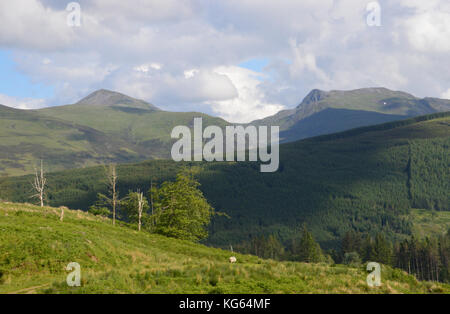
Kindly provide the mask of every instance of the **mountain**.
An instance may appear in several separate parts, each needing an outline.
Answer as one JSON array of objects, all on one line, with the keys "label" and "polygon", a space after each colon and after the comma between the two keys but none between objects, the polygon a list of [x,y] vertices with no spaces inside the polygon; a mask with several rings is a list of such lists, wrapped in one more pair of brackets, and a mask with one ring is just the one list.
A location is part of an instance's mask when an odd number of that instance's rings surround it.
[{"label": "mountain", "polygon": [[280,137],[282,141],[287,142],[314,136],[333,133],[358,127],[398,120],[438,112],[450,111],[450,100],[446,100],[434,98],[425,98],[421,99],[404,92],[394,91],[384,88],[365,88],[349,91],[330,91],[312,90],[295,109],[281,111],[273,116],[254,121],[250,124],[263,125],[279,125],[281,132]]},{"label": "mountain", "polygon": [[222,119],[213,117],[202,113],[194,112],[173,112],[163,111],[145,102],[117,93],[105,90],[101,90],[93,93],[75,104],[71,105],[52,107],[41,109],[37,111],[49,116],[91,127],[110,135],[140,146],[148,151],[148,153],[162,158],[166,158],[170,157],[170,149],[173,142],[170,136],[172,130],[175,126],[180,125],[192,126],[194,117],[202,117],[204,125],[212,125],[224,126],[228,123]]},{"label": "mountain", "polygon": [[400,115],[386,114],[362,110],[337,109],[333,108],[325,108],[325,109],[306,117],[297,122],[287,129],[280,132],[280,139],[284,142],[288,142],[316,136],[326,134],[330,134],[350,129],[371,125],[382,124],[382,123],[405,119],[405,116]]},{"label": "mountain", "polygon": [[[339,293],[450,293],[450,285],[446,284],[417,281],[413,276],[397,269],[382,265],[382,287],[370,289],[366,282],[367,272],[361,267],[266,260],[249,255],[243,255],[184,241],[163,237],[143,231],[137,232],[134,226],[124,224],[113,226],[110,220],[79,211],[65,210],[63,222],[58,219],[61,209],[48,207],[43,208],[22,204],[0,203],[0,249],[0,293],[16,293],[20,294],[41,293],[199,293]],[[65,281],[69,273],[66,268],[70,262],[77,262],[81,267],[81,287],[69,287]],[[179,310],[179,302],[166,305],[168,309]],[[233,254],[238,260],[232,266],[228,261]]]},{"label": "mountain", "polygon": [[[316,137],[280,145],[280,169],[273,173],[261,173],[258,162],[206,162],[176,163],[170,160],[156,160],[133,164],[119,165],[119,189],[122,194],[139,188],[147,192],[151,181],[155,184],[173,179],[178,170],[186,165],[195,167],[203,193],[217,211],[228,214],[230,218],[218,215],[212,222],[208,244],[225,247],[241,243],[257,235],[276,234],[285,244],[289,244],[300,227],[306,223],[324,249],[338,248],[340,238],[349,230],[372,233],[381,232],[394,241],[411,234],[414,225],[409,212],[412,208],[442,211],[450,211],[450,179],[448,169],[450,158],[448,151],[450,144],[450,112],[428,115]],[[64,205],[73,208],[86,209],[95,202],[97,192],[105,192],[103,167],[95,167],[48,174],[50,204],[55,206]],[[0,199],[18,202],[29,202],[29,184],[31,177],[0,178]]]},{"label": "mountain", "polygon": [[49,161],[46,168],[53,171],[70,168],[102,164],[113,161],[118,162],[137,161],[149,157],[140,148],[123,140],[109,136],[96,129],[59,119],[43,115],[39,112],[15,109],[0,105],[0,174],[20,175],[33,172],[38,160],[43,159]]},{"label": "mountain", "polygon": [[[230,124],[223,119],[196,112],[172,112],[164,111],[147,102],[116,92],[102,89],[94,92],[74,104],[40,109],[31,111],[13,110],[3,106],[0,112],[0,134],[2,151],[0,155],[0,176],[25,174],[33,172],[33,166],[40,159],[45,159],[48,170],[52,171],[89,166],[109,162],[123,163],[162,158],[170,158],[170,151],[174,140],[169,137],[174,126],[183,125],[192,127],[194,117],[203,117],[203,126],[216,125],[223,128]],[[420,99],[406,93],[393,91],[383,88],[371,88],[349,91],[326,91],[314,90],[307,95],[298,107],[280,112],[274,116],[252,122],[256,125],[279,125],[281,130],[280,137],[283,142],[289,142],[310,137],[337,132],[359,127],[399,120],[418,115],[450,110],[450,101],[433,98]]]},{"label": "mountain", "polygon": [[119,106],[149,110],[160,110],[159,108],[142,100],[130,97],[126,95],[116,92],[104,89],[100,89],[90,94],[76,103],[76,105],[99,106]]},{"label": "mountain", "polygon": [[169,158],[173,141],[170,137],[173,127],[180,125],[192,126],[194,117],[203,117],[204,126],[213,125],[223,126],[227,124],[224,120],[200,113],[192,112],[165,112],[146,102],[119,93],[106,90],[98,90],[74,104],[34,110],[19,110],[0,105],[0,176],[31,174],[38,159],[44,159],[49,171],[83,167],[112,162],[120,163],[133,162],[156,158]]}]

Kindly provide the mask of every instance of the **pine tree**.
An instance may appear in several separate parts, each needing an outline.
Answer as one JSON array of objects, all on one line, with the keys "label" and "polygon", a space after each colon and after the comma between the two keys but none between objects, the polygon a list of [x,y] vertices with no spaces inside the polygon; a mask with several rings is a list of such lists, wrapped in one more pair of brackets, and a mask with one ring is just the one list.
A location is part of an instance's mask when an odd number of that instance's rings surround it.
[{"label": "pine tree", "polygon": [[311,233],[307,229],[306,224],[303,227],[301,238],[297,250],[298,260],[304,262],[312,263],[313,262],[319,262],[323,260],[323,255],[320,247],[318,243],[316,243]]},{"label": "pine tree", "polygon": [[390,242],[386,240],[384,236],[380,233],[378,233],[375,238],[374,247],[374,261],[380,263],[388,265],[390,265],[392,260],[392,250]]}]

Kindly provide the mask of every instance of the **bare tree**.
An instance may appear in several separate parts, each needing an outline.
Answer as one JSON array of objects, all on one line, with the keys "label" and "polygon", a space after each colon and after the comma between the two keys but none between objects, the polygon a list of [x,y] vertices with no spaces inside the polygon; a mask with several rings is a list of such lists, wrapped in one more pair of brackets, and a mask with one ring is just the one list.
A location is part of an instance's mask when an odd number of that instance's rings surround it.
[{"label": "bare tree", "polygon": [[153,195],[153,179],[151,179],[150,191],[150,195],[151,211],[152,215],[154,214],[154,210]]},{"label": "bare tree", "polygon": [[60,221],[62,222],[64,219],[64,213],[65,207],[63,206],[60,207],[61,211],[60,216]]},{"label": "bare tree", "polygon": [[113,212],[113,225],[115,225],[116,215],[116,210],[118,203],[117,181],[118,179],[117,172],[115,164],[111,164],[109,167],[108,178],[108,182],[111,192],[111,201]]},{"label": "bare tree", "polygon": [[47,180],[45,176],[43,165],[43,161],[41,159],[40,167],[40,171],[36,169],[35,170],[35,178],[33,184],[32,182],[33,190],[37,193],[32,196],[32,198],[38,198],[40,202],[40,206],[42,207],[44,206],[45,192],[46,184]]},{"label": "bare tree", "polygon": [[143,210],[144,204],[144,197],[143,193],[138,190],[138,229],[140,232],[141,228],[141,222]]},{"label": "bare tree", "polygon": [[117,187],[118,178],[116,166],[115,164],[111,164],[107,167],[104,167],[105,171],[106,178],[106,182],[108,189],[108,196],[98,192],[98,203],[106,206],[112,209],[112,216],[113,225],[115,225],[116,217],[116,211],[119,204],[120,203],[118,190]]}]

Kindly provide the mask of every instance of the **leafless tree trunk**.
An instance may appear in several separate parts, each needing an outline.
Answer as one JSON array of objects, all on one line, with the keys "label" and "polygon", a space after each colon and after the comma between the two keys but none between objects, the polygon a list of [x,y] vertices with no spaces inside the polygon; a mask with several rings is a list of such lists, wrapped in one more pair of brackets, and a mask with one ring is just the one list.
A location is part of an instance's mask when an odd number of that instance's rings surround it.
[{"label": "leafless tree trunk", "polygon": [[40,170],[39,172],[36,168],[35,172],[35,176],[34,183],[32,183],[33,188],[36,192],[37,193],[31,197],[38,198],[40,202],[40,206],[43,207],[44,205],[45,194],[46,180],[43,167],[43,162],[41,159]]},{"label": "leafless tree trunk", "polygon": [[116,165],[113,164],[109,166],[108,182],[110,186],[112,195],[111,194],[112,199],[111,199],[113,211],[113,225],[115,225],[116,215],[116,210],[118,201],[117,188],[117,180],[118,178],[116,169]]},{"label": "leafless tree trunk", "polygon": [[141,231],[141,228],[142,222],[141,222],[143,210],[144,201],[144,197],[143,193],[138,190],[138,230]]},{"label": "leafless tree trunk", "polygon": [[151,210],[153,216],[154,213],[153,197],[153,179],[151,181],[150,192],[150,196]]}]

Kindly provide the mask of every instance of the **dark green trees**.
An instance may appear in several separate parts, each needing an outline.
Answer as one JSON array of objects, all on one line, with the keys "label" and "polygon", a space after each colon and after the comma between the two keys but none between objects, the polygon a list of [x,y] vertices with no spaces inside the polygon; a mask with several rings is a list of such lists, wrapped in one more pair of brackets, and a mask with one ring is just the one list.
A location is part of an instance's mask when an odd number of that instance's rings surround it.
[{"label": "dark green trees", "polygon": [[151,230],[155,232],[166,236],[194,241],[205,239],[208,235],[207,227],[211,220],[214,210],[204,197],[202,192],[198,189],[199,184],[194,178],[192,172],[185,170],[178,173],[175,182],[164,182],[161,187],[152,189],[152,199],[154,207],[154,211],[151,217]]},{"label": "dark green trees", "polygon": [[355,232],[349,232],[342,238],[341,247],[341,252],[337,256],[336,261],[345,263],[356,258],[356,253],[358,253],[363,262],[376,262],[397,267],[406,271],[410,274],[414,274],[419,280],[450,282],[450,231],[443,235],[427,237],[423,239],[419,239],[414,236],[396,243],[394,245],[379,233],[374,238],[368,235],[364,236]]},{"label": "dark green trees", "polygon": [[396,246],[395,250],[396,260],[396,266],[403,269],[409,273],[415,274],[418,279],[423,280],[450,282],[450,232],[446,232],[448,234],[437,237],[428,237],[422,240],[412,237],[403,241]]},{"label": "dark green trees", "polygon": [[321,249],[318,243],[314,239],[311,233],[307,229],[305,224],[301,233],[301,237],[298,243],[293,244],[293,253],[296,258],[296,260],[311,263],[324,261],[324,257]]},{"label": "dark green trees", "polygon": [[250,254],[258,256],[262,258],[268,258],[278,260],[280,260],[284,258],[285,251],[284,247],[274,234],[267,237],[262,235],[254,237],[249,241],[244,242],[236,245],[236,249],[240,252],[246,254]]}]

